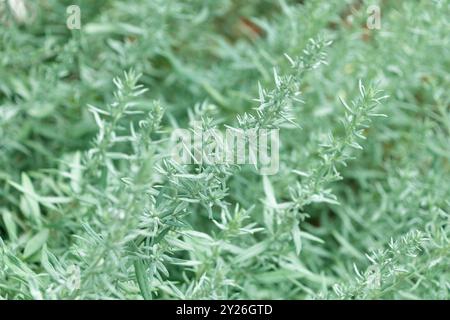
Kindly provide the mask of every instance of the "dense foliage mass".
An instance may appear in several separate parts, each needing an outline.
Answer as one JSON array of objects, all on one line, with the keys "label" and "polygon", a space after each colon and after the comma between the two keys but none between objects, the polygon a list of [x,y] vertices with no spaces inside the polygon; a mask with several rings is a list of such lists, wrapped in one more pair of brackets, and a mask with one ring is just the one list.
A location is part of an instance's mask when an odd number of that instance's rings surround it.
[{"label": "dense foliage mass", "polygon": [[[385,1],[331,0],[324,1],[152,0],[118,1],[0,0],[0,298],[7,299],[380,299],[448,299],[450,287],[450,32],[450,1]],[[277,174],[262,176],[250,165],[228,164],[203,164],[181,165],[170,158],[171,134],[175,128],[189,128],[195,123],[205,128],[251,128],[280,129],[280,165]],[[80,7],[81,29],[67,28],[67,7],[74,4]],[[367,28],[370,4],[381,9],[381,28]]]}]

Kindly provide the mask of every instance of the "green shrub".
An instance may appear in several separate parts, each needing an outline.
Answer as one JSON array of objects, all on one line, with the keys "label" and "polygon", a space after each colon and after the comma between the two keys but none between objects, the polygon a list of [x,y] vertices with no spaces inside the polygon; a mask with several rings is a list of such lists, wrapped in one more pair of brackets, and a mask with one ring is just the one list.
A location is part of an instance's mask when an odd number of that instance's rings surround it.
[{"label": "green shrub", "polygon": [[[0,1],[0,299],[448,299],[450,287],[450,168],[449,29],[450,3],[446,1],[310,1],[164,0],[108,1]],[[226,163],[179,164],[171,156],[175,128],[279,130],[279,168],[275,175],[261,175],[253,165]],[[70,30],[66,25],[68,5],[79,5],[82,28]],[[368,29],[369,5],[378,5],[381,11],[381,29]]]}]

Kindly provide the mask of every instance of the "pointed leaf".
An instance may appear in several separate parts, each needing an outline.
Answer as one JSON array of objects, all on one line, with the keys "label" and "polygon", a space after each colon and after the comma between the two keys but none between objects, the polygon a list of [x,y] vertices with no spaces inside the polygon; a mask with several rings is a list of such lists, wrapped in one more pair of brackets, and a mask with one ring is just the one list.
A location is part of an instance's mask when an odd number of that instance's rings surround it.
[{"label": "pointed leaf", "polygon": [[23,255],[24,259],[28,258],[34,254],[39,251],[46,242],[49,234],[49,230],[47,229],[43,229],[30,239],[28,241],[25,247]]}]

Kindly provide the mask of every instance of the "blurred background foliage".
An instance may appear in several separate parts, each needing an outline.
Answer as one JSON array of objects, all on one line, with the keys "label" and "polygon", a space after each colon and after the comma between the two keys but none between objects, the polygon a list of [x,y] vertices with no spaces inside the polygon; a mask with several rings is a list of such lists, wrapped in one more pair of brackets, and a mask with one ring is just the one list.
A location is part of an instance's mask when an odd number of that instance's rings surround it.
[{"label": "blurred background foliage", "polygon": [[[168,298],[430,298],[449,299],[450,281],[449,211],[450,207],[450,64],[449,1],[363,1],[359,0],[303,1],[174,0],[98,1],[25,0],[21,17],[11,8],[13,1],[0,1],[0,246],[0,298],[140,298],[150,282],[150,296]],[[238,233],[229,240],[217,231],[222,211],[209,212],[202,205],[158,202],[156,197],[172,182],[177,192],[208,188],[212,185],[166,180],[160,175],[141,171],[143,183],[126,190],[111,181],[100,188],[99,177],[82,174],[81,193],[67,179],[81,163],[90,164],[80,155],[95,147],[98,126],[87,105],[101,107],[116,101],[113,79],[132,69],[141,76],[137,82],[150,90],[133,98],[137,111],[152,114],[149,124],[159,126],[150,136],[156,141],[151,148],[117,147],[115,151],[147,155],[148,163],[159,162],[165,151],[163,142],[175,127],[186,127],[197,113],[213,117],[218,124],[237,125],[236,117],[254,108],[259,86],[273,88],[273,68],[285,75],[291,67],[283,54],[295,57],[302,55],[309,39],[320,37],[333,41],[327,49],[327,64],[306,73],[300,83],[303,103],[292,107],[295,120],[301,128],[281,128],[280,172],[266,180],[245,168],[234,174],[213,171],[225,188],[218,202],[231,207],[227,226]],[[366,84],[375,84],[389,97],[377,108],[389,117],[375,120],[364,132],[367,140],[360,142],[365,150],[351,152],[357,158],[338,168],[343,179],[329,184],[339,203],[309,202],[303,213],[309,216],[299,224],[303,239],[300,255],[293,254],[293,239],[283,233],[272,250],[264,246],[265,232],[245,233],[244,219],[255,228],[267,229],[266,212],[272,210],[266,201],[275,198],[280,204],[289,200],[289,189],[299,179],[292,169],[308,172],[321,158],[321,147],[330,132],[338,137],[344,134],[341,122],[345,111],[338,97],[351,102],[358,94],[358,80]],[[134,251],[120,240],[142,229],[149,206],[166,205],[169,211],[187,213],[177,218],[183,231],[161,229],[168,238],[156,250],[155,243]],[[90,203],[102,193],[91,191],[97,187],[140,216],[121,227],[95,217],[114,207],[106,202]],[[80,253],[94,244],[112,252],[104,264],[91,262]],[[74,3],[81,8],[81,30],[68,30],[66,8]],[[369,30],[366,25],[369,4],[381,8],[381,30]],[[112,172],[123,178],[133,164],[115,159]],[[128,123],[138,124],[143,116],[131,113],[120,134],[132,135]],[[164,115],[159,122],[154,100],[164,108]],[[117,248],[108,241],[101,232],[117,237]],[[78,239],[96,238],[98,242],[77,243]],[[127,83],[133,91],[133,76]],[[149,189],[150,204],[144,203]]]}]

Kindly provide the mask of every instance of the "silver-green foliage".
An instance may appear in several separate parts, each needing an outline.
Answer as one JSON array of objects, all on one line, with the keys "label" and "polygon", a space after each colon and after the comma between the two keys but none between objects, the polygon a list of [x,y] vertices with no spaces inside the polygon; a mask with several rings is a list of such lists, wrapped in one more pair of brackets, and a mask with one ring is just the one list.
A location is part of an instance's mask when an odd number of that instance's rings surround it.
[{"label": "silver-green foliage", "polygon": [[[65,1],[26,1],[26,15],[18,18],[5,0],[0,2],[0,298],[9,299],[259,299],[341,298],[346,299],[448,299],[450,287],[450,189],[449,28],[450,4],[446,1],[378,1],[382,14],[382,30],[366,30],[367,8],[373,1],[186,1],[79,1],[83,19],[81,31],[65,29]],[[259,176],[251,165],[213,164],[180,165],[170,157],[172,130],[195,123],[203,128],[280,129],[280,171],[274,176]]]}]

